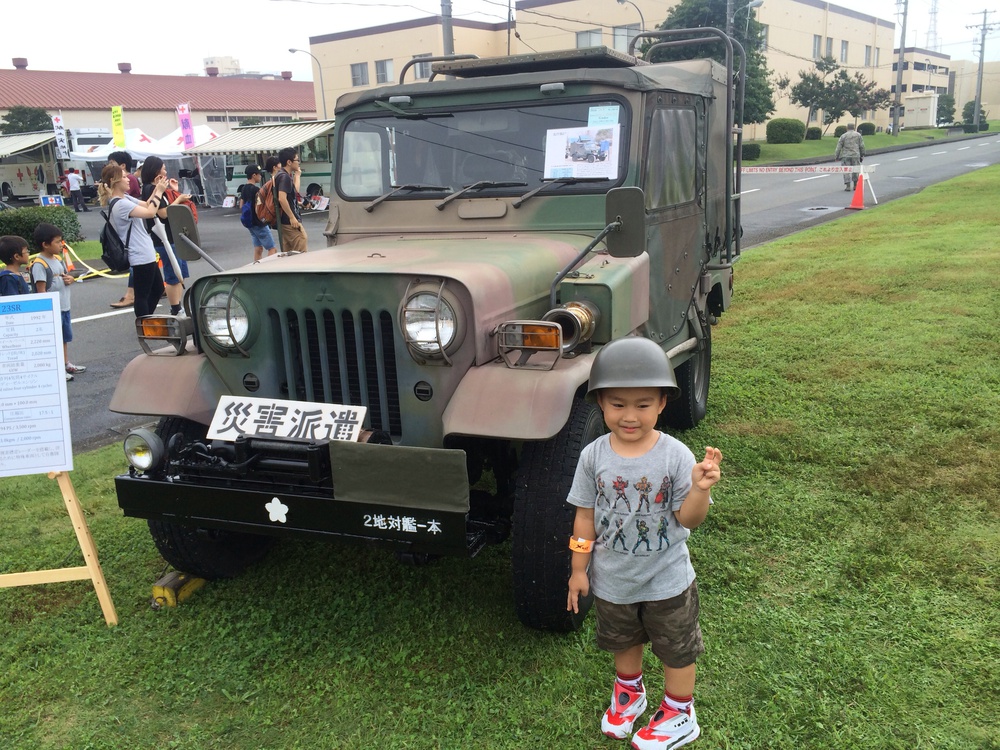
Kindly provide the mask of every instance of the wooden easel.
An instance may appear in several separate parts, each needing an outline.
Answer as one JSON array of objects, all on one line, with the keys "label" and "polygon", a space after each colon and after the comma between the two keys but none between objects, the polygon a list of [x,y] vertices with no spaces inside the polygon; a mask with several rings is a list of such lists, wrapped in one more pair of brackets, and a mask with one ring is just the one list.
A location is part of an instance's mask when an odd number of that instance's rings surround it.
[{"label": "wooden easel", "polygon": [[70,477],[66,472],[50,472],[47,477],[58,481],[68,513],[73,523],[76,535],[85,560],[85,566],[0,575],[0,588],[68,581],[91,579],[108,627],[117,625],[117,616],[98,558],[96,548]]}]

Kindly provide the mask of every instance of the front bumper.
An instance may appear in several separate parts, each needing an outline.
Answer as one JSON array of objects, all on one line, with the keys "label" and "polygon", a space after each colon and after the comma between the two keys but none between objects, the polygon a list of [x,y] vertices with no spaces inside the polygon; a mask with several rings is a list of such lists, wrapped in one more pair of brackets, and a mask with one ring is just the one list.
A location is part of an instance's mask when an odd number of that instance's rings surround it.
[{"label": "front bumper", "polygon": [[474,553],[481,546],[476,525],[469,520],[470,501],[465,452],[457,450],[432,449],[336,442],[330,443],[328,477],[309,479],[302,471],[302,482],[295,482],[286,470],[284,478],[265,477],[240,467],[235,470],[204,463],[171,461],[165,470],[154,475],[131,472],[115,478],[119,504],[126,516],[167,521],[181,525],[277,536],[307,536],[373,542],[410,552],[462,556]]}]

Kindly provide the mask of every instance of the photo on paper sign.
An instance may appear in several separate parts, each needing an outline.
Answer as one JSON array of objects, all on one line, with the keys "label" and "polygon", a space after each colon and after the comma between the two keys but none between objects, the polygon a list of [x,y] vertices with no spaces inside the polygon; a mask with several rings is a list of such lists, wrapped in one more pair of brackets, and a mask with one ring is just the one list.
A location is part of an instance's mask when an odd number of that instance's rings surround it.
[{"label": "photo on paper sign", "polygon": [[617,179],[617,144],[619,136],[620,125],[616,124],[608,127],[588,127],[551,130],[546,132],[545,167],[544,178],[549,179],[572,177],[603,177],[611,179]]}]

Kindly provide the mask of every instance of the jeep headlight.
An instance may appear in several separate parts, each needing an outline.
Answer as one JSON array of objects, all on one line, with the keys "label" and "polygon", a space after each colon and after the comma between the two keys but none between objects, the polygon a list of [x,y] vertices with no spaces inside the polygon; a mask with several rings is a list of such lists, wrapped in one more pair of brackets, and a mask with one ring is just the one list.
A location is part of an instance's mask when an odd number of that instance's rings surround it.
[{"label": "jeep headlight", "polygon": [[125,439],[123,445],[126,458],[131,466],[142,472],[158,469],[162,463],[165,454],[163,442],[155,433],[147,429],[142,428],[131,431]]},{"label": "jeep headlight", "polygon": [[250,317],[247,309],[239,297],[229,291],[219,290],[208,295],[201,306],[201,331],[212,343],[224,349],[241,349],[250,336]]},{"label": "jeep headlight", "polygon": [[455,339],[458,323],[455,311],[451,304],[438,294],[431,292],[420,292],[408,298],[403,309],[403,328],[407,344],[418,352],[431,356],[441,356],[451,345]]}]

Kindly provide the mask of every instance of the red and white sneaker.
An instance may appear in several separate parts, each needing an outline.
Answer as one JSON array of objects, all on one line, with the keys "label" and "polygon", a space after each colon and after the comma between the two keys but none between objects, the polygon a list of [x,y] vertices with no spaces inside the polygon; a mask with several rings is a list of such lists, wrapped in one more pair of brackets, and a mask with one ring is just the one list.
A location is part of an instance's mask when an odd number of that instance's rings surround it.
[{"label": "red and white sneaker", "polygon": [[700,728],[692,705],[690,714],[670,709],[666,709],[661,705],[648,724],[637,732],[632,739],[631,747],[637,750],[672,750],[688,744],[696,740],[700,735]]},{"label": "red and white sneaker", "polygon": [[602,718],[602,732],[607,736],[614,739],[625,739],[631,733],[635,720],[646,710],[647,702],[644,688],[637,691],[621,685],[616,682],[613,691],[612,702]]}]

